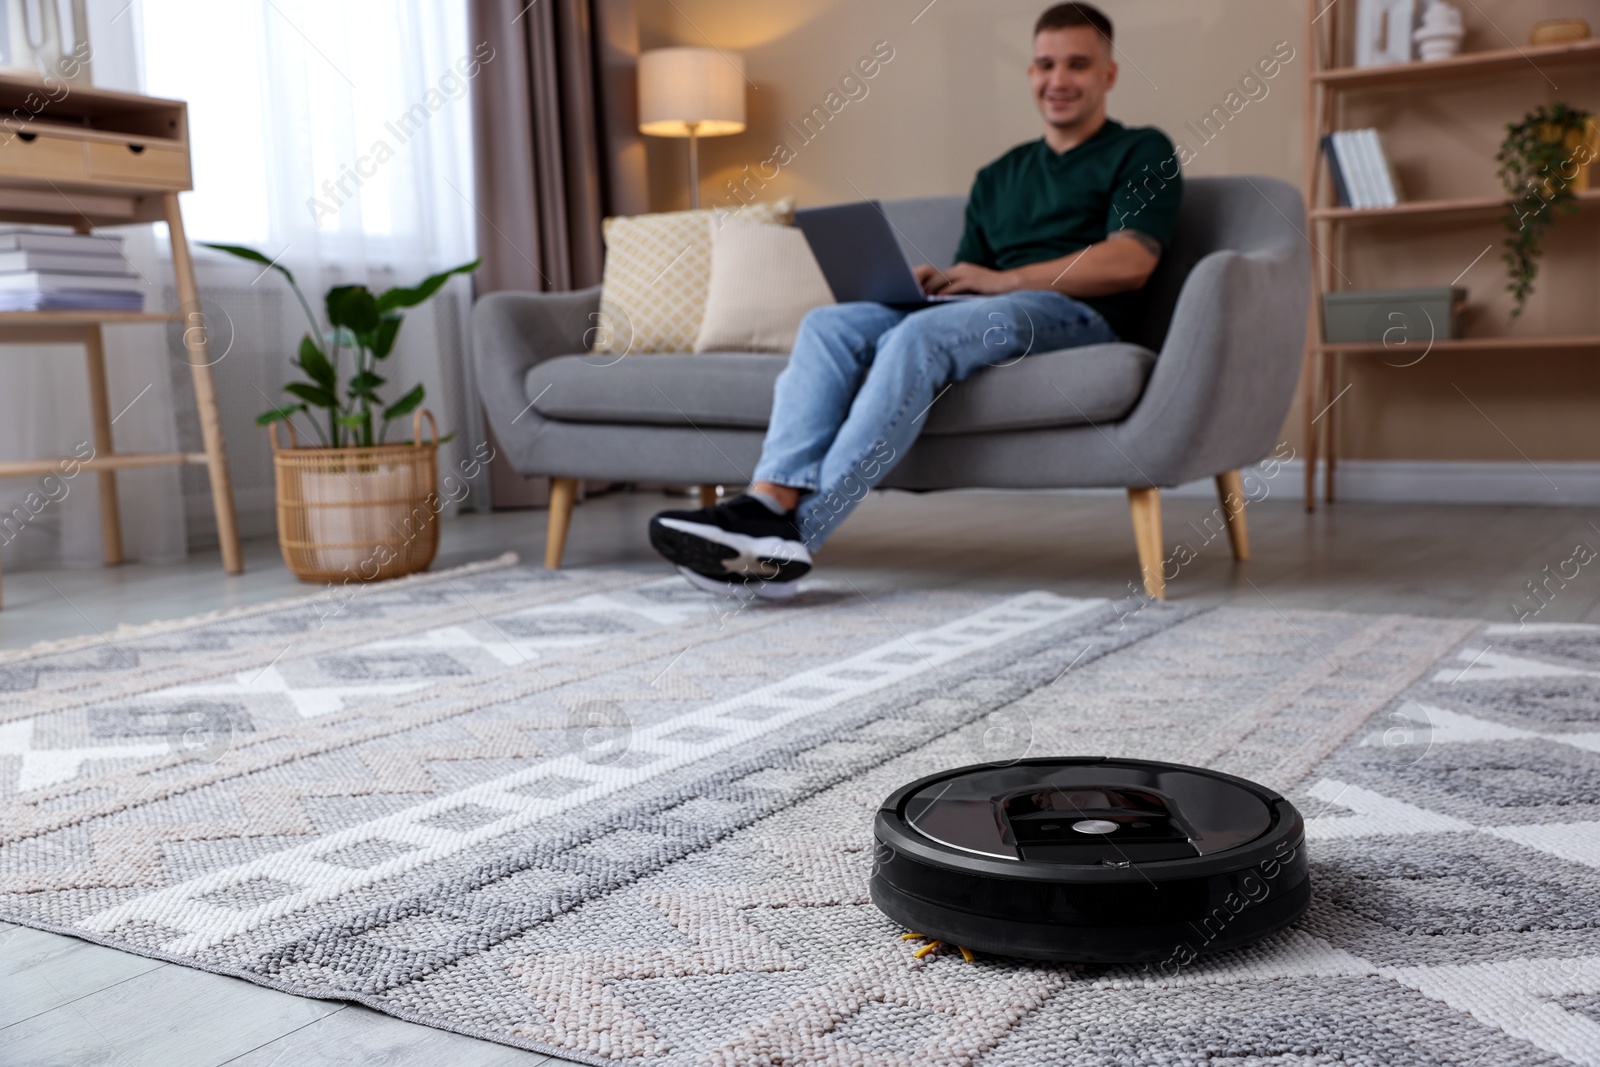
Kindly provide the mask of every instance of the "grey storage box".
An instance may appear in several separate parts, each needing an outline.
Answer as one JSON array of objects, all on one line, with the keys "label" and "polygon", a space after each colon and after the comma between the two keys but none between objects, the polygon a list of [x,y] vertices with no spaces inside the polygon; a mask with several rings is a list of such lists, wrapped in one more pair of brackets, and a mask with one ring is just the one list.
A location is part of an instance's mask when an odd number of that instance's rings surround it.
[{"label": "grey storage box", "polygon": [[1462,337],[1467,295],[1464,287],[1433,287],[1426,288],[1330,292],[1324,294],[1324,340],[1328,343],[1424,344],[1436,340]]}]

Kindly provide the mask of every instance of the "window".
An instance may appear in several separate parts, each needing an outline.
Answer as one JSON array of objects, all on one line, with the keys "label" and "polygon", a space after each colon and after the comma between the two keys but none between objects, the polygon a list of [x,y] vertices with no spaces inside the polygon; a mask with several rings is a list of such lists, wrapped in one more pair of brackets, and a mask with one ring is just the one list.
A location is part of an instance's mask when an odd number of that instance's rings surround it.
[{"label": "window", "polygon": [[274,253],[286,246],[335,260],[349,254],[394,254],[405,245],[439,260],[470,256],[472,223],[469,88],[483,52],[468,47],[465,3],[434,0],[143,0],[140,11],[146,92],[188,101],[195,189],[183,199],[191,239],[253,244]]}]

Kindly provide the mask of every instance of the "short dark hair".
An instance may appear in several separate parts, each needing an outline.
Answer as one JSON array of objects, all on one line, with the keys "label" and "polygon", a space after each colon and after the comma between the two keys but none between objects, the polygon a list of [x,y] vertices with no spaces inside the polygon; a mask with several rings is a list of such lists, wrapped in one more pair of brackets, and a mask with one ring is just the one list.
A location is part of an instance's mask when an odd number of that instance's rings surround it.
[{"label": "short dark hair", "polygon": [[1035,37],[1043,31],[1088,26],[1094,28],[1109,44],[1114,38],[1113,22],[1104,13],[1091,4],[1080,2],[1068,2],[1057,4],[1048,9],[1038,18],[1034,30]]}]

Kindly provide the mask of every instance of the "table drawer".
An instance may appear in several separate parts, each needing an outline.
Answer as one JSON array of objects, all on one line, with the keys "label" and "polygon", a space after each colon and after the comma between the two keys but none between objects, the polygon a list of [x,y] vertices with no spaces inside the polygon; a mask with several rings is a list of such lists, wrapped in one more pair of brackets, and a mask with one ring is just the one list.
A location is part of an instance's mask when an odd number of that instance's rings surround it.
[{"label": "table drawer", "polygon": [[14,134],[0,133],[0,174],[13,175],[55,180],[82,180],[86,170],[84,144],[81,140],[26,133]]},{"label": "table drawer", "polygon": [[87,142],[88,175],[91,179],[124,180],[139,184],[187,190],[190,186],[189,158],[186,148],[155,144],[127,144]]}]

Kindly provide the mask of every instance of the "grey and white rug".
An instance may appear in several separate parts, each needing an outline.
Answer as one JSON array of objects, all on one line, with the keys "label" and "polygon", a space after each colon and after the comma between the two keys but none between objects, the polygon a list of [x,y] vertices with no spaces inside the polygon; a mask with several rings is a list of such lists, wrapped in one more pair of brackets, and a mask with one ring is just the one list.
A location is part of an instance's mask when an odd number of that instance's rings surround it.
[{"label": "grey and white rug", "polygon": [[[502,562],[0,656],[0,917],[314,996],[354,1000],[414,1021],[589,1062],[693,1064],[1600,1064],[1600,627],[1498,626],[1405,617],[1170,607],[1031,594],[873,593],[821,585],[793,604],[741,607],[633,573],[541,571]],[[1068,968],[938,953],[921,958],[867,899],[872,810],[896,784],[938,768],[1026,753],[1126,754],[1204,764],[1261,780],[1291,796],[1307,815],[1315,902],[1296,928],[1255,948],[1159,968]]]}]

